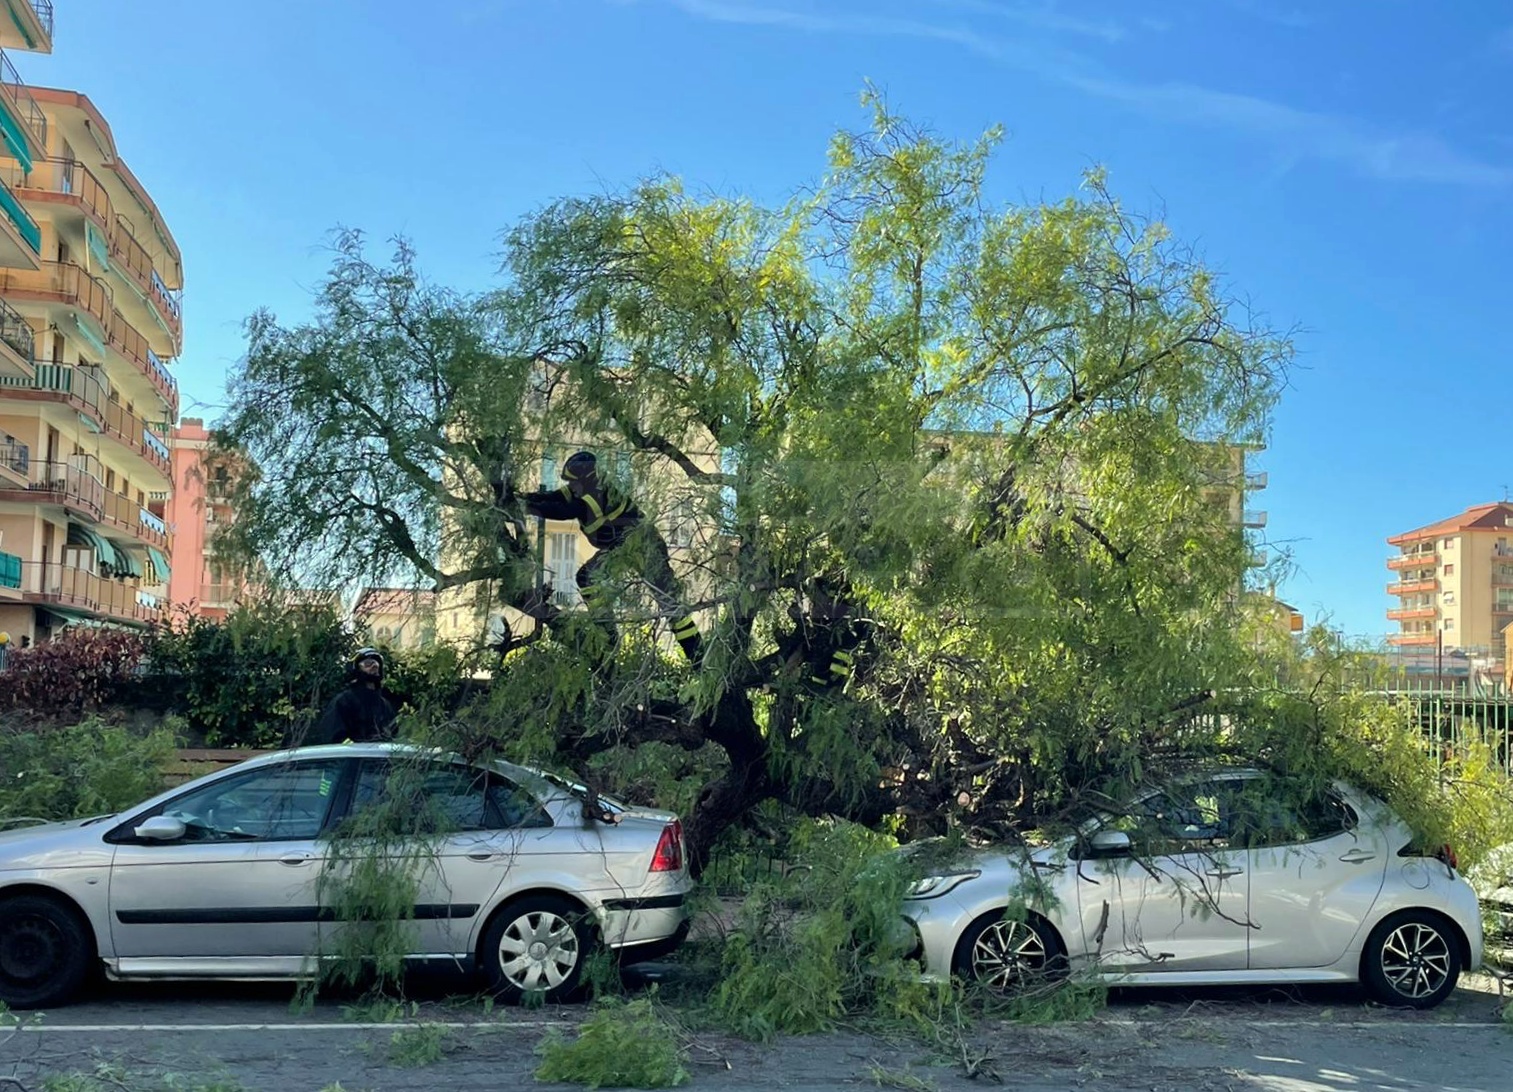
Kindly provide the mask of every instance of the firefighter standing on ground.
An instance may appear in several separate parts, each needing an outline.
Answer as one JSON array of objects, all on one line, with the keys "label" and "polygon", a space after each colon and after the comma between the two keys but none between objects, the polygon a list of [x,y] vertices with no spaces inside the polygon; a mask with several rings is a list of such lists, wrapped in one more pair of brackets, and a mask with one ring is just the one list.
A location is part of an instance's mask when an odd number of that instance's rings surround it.
[{"label": "firefighter standing on ground", "polygon": [[[569,457],[562,470],[563,485],[557,490],[522,494],[520,498],[529,514],[551,520],[575,520],[597,552],[577,570],[575,580],[586,605],[593,611],[604,594],[601,570],[615,550],[623,548],[645,521],[642,514],[630,498],[619,493],[600,478],[595,455],[582,450]],[[672,632],[689,661],[698,662],[701,641],[696,622],[681,604],[665,541],[650,526],[635,539],[644,552],[641,573],[661,609],[673,617]]]}]

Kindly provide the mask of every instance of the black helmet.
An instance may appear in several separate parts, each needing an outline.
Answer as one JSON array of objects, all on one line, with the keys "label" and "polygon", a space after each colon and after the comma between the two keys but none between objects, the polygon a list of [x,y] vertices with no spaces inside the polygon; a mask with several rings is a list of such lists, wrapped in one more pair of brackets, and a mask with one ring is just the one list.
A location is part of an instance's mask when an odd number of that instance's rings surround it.
[{"label": "black helmet", "polygon": [[565,481],[581,480],[591,477],[596,473],[597,467],[596,455],[587,451],[579,451],[568,458],[562,470],[562,476]]},{"label": "black helmet", "polygon": [[378,678],[382,678],[385,665],[384,657],[378,649],[371,647],[365,647],[358,650],[353,656],[350,662],[351,671],[354,677],[361,676],[360,665],[368,659],[376,660],[379,666]]}]

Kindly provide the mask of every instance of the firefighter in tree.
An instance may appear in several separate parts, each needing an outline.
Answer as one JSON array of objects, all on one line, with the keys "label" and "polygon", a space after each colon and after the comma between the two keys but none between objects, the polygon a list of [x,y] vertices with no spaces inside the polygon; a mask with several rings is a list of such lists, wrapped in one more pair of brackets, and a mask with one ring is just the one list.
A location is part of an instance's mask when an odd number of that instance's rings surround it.
[{"label": "firefighter in tree", "polygon": [[[597,552],[577,570],[575,581],[589,610],[595,612],[604,594],[602,570],[617,550],[639,549],[641,574],[659,606],[671,619],[672,633],[689,661],[698,663],[702,641],[695,620],[682,604],[665,541],[648,523],[630,497],[622,494],[599,476],[596,456],[583,450],[570,457],[562,468],[563,485],[557,490],[525,493],[519,496],[528,514],[551,520],[575,520]],[[613,626],[606,621],[606,627],[614,634]]]},{"label": "firefighter in tree", "polygon": [[808,689],[821,692],[843,692],[851,682],[858,653],[871,636],[875,627],[871,620],[858,616],[850,599],[850,588],[845,577],[819,576],[810,583],[807,598],[807,610],[796,602],[789,608],[792,629],[781,639],[774,657],[784,673],[798,677]]}]

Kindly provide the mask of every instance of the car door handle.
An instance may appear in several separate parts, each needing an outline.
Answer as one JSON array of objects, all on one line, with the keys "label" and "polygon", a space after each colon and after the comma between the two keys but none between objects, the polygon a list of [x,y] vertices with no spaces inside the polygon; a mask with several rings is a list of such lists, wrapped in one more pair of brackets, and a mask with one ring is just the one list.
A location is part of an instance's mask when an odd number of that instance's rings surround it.
[{"label": "car door handle", "polygon": [[1231,868],[1222,866],[1206,870],[1206,875],[1220,879],[1226,879],[1241,874],[1242,870],[1237,868]]},{"label": "car door handle", "polygon": [[307,864],[311,861],[312,855],[308,853],[291,853],[280,856],[280,862],[285,865],[296,866]]},{"label": "car door handle", "polygon": [[479,862],[485,862],[493,859],[496,855],[493,851],[483,850],[476,850],[466,854],[468,859]]},{"label": "car door handle", "polygon": [[1373,860],[1377,854],[1358,849],[1352,850],[1342,855],[1339,859],[1342,863],[1362,863]]}]

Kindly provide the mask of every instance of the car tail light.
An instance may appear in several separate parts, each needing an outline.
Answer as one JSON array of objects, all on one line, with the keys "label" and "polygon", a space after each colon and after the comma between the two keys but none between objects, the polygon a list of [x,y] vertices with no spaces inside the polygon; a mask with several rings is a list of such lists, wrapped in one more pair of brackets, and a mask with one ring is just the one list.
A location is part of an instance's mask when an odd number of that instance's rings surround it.
[{"label": "car tail light", "polygon": [[1453,847],[1448,844],[1444,844],[1440,849],[1436,856],[1453,870],[1459,870],[1458,856]]},{"label": "car tail light", "polygon": [[680,871],[683,866],[683,828],[680,820],[675,820],[664,828],[655,851],[650,868],[650,872]]}]

